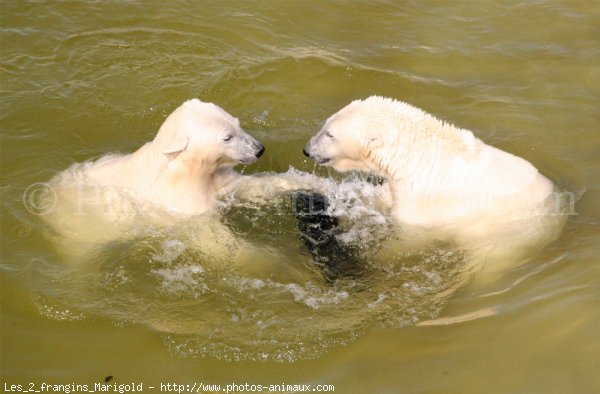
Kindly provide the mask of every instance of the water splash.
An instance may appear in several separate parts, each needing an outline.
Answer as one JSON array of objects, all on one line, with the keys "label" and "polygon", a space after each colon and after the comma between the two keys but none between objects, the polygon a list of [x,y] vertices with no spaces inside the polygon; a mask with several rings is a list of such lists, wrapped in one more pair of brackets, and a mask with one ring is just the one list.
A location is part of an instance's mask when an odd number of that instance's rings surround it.
[{"label": "water splash", "polygon": [[317,357],[333,347],[349,343],[375,325],[386,327],[403,327],[436,317],[448,298],[448,294],[460,284],[464,256],[448,247],[428,247],[417,250],[403,249],[390,244],[394,230],[378,204],[384,186],[363,176],[354,175],[338,181],[291,169],[281,176],[308,180],[314,189],[325,195],[330,203],[327,213],[340,219],[340,241],[349,248],[355,248],[365,265],[365,274],[328,281],[304,248],[296,229],[296,218],[289,193],[268,201],[258,200],[241,203],[230,196],[221,202],[217,215],[173,219],[167,224],[140,216],[123,230],[121,237],[100,245],[83,262],[50,269],[40,268],[36,273],[46,280],[45,305],[66,305],[62,312],[45,307],[48,317],[74,319],[79,315],[70,315],[66,311],[80,311],[87,316],[106,316],[121,324],[142,324],[160,333],[167,347],[178,357],[213,357],[225,360],[270,360],[284,362]]}]

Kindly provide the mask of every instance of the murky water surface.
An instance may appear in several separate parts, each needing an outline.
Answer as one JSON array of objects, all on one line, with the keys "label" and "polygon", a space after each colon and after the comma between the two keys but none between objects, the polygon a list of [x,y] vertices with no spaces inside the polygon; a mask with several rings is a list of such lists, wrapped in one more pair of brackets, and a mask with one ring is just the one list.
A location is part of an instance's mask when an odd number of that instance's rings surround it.
[{"label": "murky water surface", "polygon": [[[116,383],[136,382],[156,386],[162,382],[334,384],[337,392],[597,392],[600,388],[600,344],[597,337],[600,264],[600,6],[592,2],[363,2],[350,5],[345,2],[3,2],[0,6],[1,43],[0,94],[2,224],[1,229],[1,383],[95,383],[112,374]],[[468,254],[446,243],[433,243],[414,248],[398,247],[393,238],[402,237],[388,217],[370,204],[382,189],[366,177],[333,175],[302,156],[302,147],[328,116],[354,99],[374,94],[399,98],[471,131],[486,142],[526,158],[577,200],[560,237],[525,261],[497,261],[508,268],[492,279],[474,280]],[[239,169],[245,173],[272,171],[290,174],[307,173],[328,190],[334,212],[343,219],[343,239],[364,266],[362,274],[332,281],[314,262],[299,236],[289,194],[267,202],[223,201],[214,216],[176,220],[161,226],[140,220],[122,236],[74,259],[71,244],[60,243],[50,222],[31,212],[31,185],[48,180],[74,163],[97,158],[108,152],[130,152],[153,137],[165,116],[192,96],[216,103],[241,120],[242,126],[268,148],[257,164]],[[101,225],[84,214],[77,224]],[[229,253],[209,253],[208,243]]]}]

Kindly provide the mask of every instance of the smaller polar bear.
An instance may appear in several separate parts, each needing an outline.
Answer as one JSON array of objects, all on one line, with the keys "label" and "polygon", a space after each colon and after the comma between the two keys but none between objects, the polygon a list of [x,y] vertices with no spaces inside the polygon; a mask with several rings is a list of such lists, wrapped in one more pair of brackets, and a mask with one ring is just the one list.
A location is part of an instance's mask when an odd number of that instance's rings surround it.
[{"label": "smaller polar bear", "polygon": [[[555,238],[558,227],[540,219],[555,216],[554,184],[526,160],[486,144],[474,136],[472,132],[444,122],[421,110],[403,102],[383,97],[373,96],[367,99],[354,101],[327,119],[323,127],[305,146],[304,154],[317,162],[343,172],[353,170],[374,172],[385,179],[385,199],[392,217],[402,224],[417,229],[442,230],[454,240],[475,244],[502,235],[513,238],[507,243],[513,243],[516,233],[537,241]],[[432,231],[439,237],[440,232]]]},{"label": "smaller polar bear", "polygon": [[192,99],[184,103],[167,117],[153,140],[130,154],[122,155],[109,154],[93,162],[78,163],[54,177],[49,183],[54,193],[48,197],[55,197],[55,208],[44,218],[51,224],[62,251],[76,260],[96,248],[114,240],[131,238],[149,229],[167,228],[177,219],[186,223],[180,232],[182,237],[191,237],[190,243],[198,242],[201,250],[212,256],[231,256],[230,251],[248,249],[249,245],[238,239],[219,221],[218,215],[213,214],[219,200],[235,197],[255,201],[265,201],[281,192],[311,187],[310,178],[299,173],[283,174],[267,173],[244,176],[233,170],[234,165],[254,163],[265,151],[264,146],[240,128],[239,120],[214,104]]},{"label": "smaller polar bear", "polygon": [[217,201],[216,196],[241,177],[232,167],[238,163],[249,164],[255,162],[266,151],[263,145],[243,131],[238,120],[216,105],[193,99],[186,102],[169,115],[160,128],[154,140],[145,144],[135,152],[124,156],[109,156],[99,160],[86,170],[87,176],[94,182],[101,186],[114,186],[122,189],[142,200],[149,202],[173,212],[189,215],[203,213],[212,208]]}]

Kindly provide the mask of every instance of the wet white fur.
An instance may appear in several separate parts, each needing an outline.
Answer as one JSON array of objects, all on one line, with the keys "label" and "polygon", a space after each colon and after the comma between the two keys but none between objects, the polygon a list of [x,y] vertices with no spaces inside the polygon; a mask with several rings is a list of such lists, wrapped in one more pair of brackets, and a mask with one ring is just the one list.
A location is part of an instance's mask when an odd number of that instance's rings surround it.
[{"label": "wet white fur", "polygon": [[502,220],[509,216],[529,214],[553,193],[553,184],[526,160],[488,145],[477,138],[469,131],[444,122],[421,110],[400,101],[375,96],[362,101],[356,100],[329,118],[320,132],[311,139],[306,149],[316,160],[331,160],[327,163],[339,171],[358,170],[373,171],[385,178],[389,185],[389,194],[393,216],[404,223],[426,226],[435,226],[457,222],[469,218]]},{"label": "wet white fur", "polygon": [[181,214],[197,214],[205,212],[213,207],[216,201],[216,195],[239,178],[239,174],[232,170],[232,166],[239,163],[250,163],[256,160],[256,155],[262,146],[241,128],[238,120],[214,104],[193,99],[186,102],[169,115],[160,128],[154,140],[144,145],[133,153],[122,156],[107,156],[90,165],[85,171],[90,180],[101,186],[111,186],[119,188],[142,200]]},{"label": "wet white fur", "polygon": [[93,162],[75,164],[52,179],[50,183],[56,197],[54,210],[44,218],[53,226],[62,251],[76,259],[98,246],[113,240],[135,236],[148,229],[159,230],[181,220],[194,224],[194,242],[208,255],[224,257],[230,255],[232,250],[244,250],[243,241],[236,239],[219,221],[218,215],[210,214],[222,196],[256,200],[267,200],[280,192],[301,188],[310,188],[308,177],[270,173],[244,176],[233,170],[233,166],[239,163],[249,164],[255,161],[262,145],[242,130],[238,120],[216,105],[193,99],[184,103],[166,118],[154,139],[130,154],[124,155],[109,154]]},{"label": "wet white fur", "polygon": [[511,254],[522,245],[524,250],[536,243],[543,244],[556,237],[564,220],[558,216],[553,183],[526,160],[486,144],[473,135],[471,131],[456,127],[404,102],[382,97],[374,96],[367,99],[354,101],[327,119],[324,126],[306,145],[305,151],[318,162],[328,165],[339,171],[357,170],[374,172],[386,179],[386,200],[392,216],[400,224],[434,233],[436,237],[448,237],[472,248],[478,247],[485,243],[491,245],[485,252],[493,251],[500,255]]}]

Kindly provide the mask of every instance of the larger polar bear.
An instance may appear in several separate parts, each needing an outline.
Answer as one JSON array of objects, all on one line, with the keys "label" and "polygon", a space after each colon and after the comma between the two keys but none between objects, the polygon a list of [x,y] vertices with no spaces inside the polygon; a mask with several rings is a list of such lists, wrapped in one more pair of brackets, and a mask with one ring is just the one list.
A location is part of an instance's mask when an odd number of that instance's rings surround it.
[{"label": "larger polar bear", "polygon": [[374,172],[385,179],[385,198],[393,218],[403,225],[420,229],[438,229],[437,235],[444,233],[455,240],[474,246],[483,242],[495,242],[494,249],[503,240],[509,249],[520,237],[524,244],[545,243],[556,236],[561,226],[556,203],[553,183],[526,160],[486,144],[474,136],[472,132],[446,123],[423,111],[403,102],[374,95],[364,100],[354,101],[327,119],[323,127],[305,146],[304,154],[341,172],[353,170]]}]

